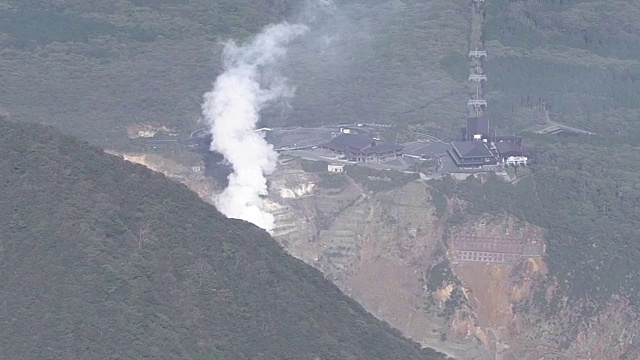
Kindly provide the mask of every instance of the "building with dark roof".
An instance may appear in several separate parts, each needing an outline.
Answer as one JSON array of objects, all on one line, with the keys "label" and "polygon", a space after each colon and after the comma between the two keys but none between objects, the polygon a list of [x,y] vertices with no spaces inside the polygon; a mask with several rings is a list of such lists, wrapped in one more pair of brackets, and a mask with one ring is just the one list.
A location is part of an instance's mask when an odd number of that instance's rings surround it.
[{"label": "building with dark roof", "polygon": [[523,156],[524,152],[521,144],[516,143],[512,142],[502,142],[498,143],[494,143],[495,146],[498,153],[501,158],[504,158],[512,156]]},{"label": "building with dark roof", "polygon": [[449,152],[449,154],[456,165],[460,168],[477,168],[486,165],[495,165],[499,162],[496,154],[491,151],[485,142],[481,141],[470,141],[468,142],[451,142],[452,148]]},{"label": "building with dark roof", "polygon": [[367,162],[381,162],[397,158],[402,155],[402,146],[392,143],[377,141],[368,135],[360,134],[356,134],[342,133],[334,138],[328,143],[321,147],[331,150],[335,153],[344,156],[348,161]]},{"label": "building with dark roof", "polygon": [[493,143],[501,161],[508,165],[527,165],[528,158],[523,148],[522,143],[520,138],[520,142],[509,142],[505,141]]},{"label": "building with dark roof", "polygon": [[491,135],[489,123],[489,118],[486,116],[482,116],[478,117],[467,118],[465,134],[464,139],[466,141],[481,140],[479,141],[487,141],[490,139]]}]

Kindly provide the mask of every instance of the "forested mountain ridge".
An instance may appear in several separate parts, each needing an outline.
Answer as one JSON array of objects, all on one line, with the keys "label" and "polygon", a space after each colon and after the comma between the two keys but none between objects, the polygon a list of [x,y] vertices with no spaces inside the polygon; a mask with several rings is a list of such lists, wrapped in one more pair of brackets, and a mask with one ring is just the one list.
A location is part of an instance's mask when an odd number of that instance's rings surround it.
[{"label": "forested mountain ridge", "polygon": [[105,154],[99,149],[44,126],[13,123],[2,119],[0,123],[0,201],[4,214],[0,219],[0,288],[2,292],[0,315],[0,355],[7,358],[50,359],[142,358],[175,359],[445,359],[434,351],[422,350],[376,319],[343,294],[317,271],[288,255],[263,231],[245,222],[227,219],[183,186],[145,168]]},{"label": "forested mountain ridge", "polygon": [[544,106],[549,109],[553,120],[590,130],[599,134],[623,136],[640,134],[640,127],[635,119],[640,117],[640,30],[637,20],[640,16],[640,3],[636,1],[612,0],[559,0],[525,1],[492,0],[486,2],[483,41],[489,56],[485,68],[488,74],[487,96],[496,125],[516,132],[534,124],[539,116],[533,110]]},{"label": "forested mountain ridge", "polygon": [[[220,70],[220,42],[230,39],[242,41],[270,22],[305,20],[305,1],[153,0],[97,1],[26,1],[0,0],[0,62],[4,69],[0,90],[5,95],[0,105],[19,120],[48,122],[104,146],[128,146],[123,136],[127,125],[149,121],[191,131],[199,116],[202,97]],[[297,89],[290,108],[277,110],[266,120],[272,124],[304,125],[366,121],[419,125],[454,138],[466,114],[470,9],[468,1],[386,1],[336,0],[334,12],[316,21],[305,38],[291,46],[283,72]],[[484,68],[488,76],[485,92],[492,121],[502,132],[519,132],[540,121],[539,107],[549,108],[553,120],[608,135],[637,134],[638,101],[640,32],[635,21],[640,15],[639,2],[618,0],[516,1],[497,0],[485,2],[484,46],[489,54]],[[51,118],[49,112],[65,116]]]},{"label": "forested mountain ridge", "polygon": [[[286,2],[278,1],[186,0],[80,1],[1,0],[0,6],[0,63],[3,67],[0,109],[11,114],[13,119],[46,123],[105,147],[129,147],[125,127],[141,121],[189,130],[197,124],[203,92],[208,91],[220,67],[221,42],[230,39],[242,40],[257,32],[266,24],[280,21],[294,10]],[[299,1],[289,2],[297,7]]]},{"label": "forested mountain ridge", "polygon": [[[45,122],[104,147],[113,148],[132,147],[126,136],[127,125],[150,122],[175,128],[187,134],[198,126],[203,96],[221,70],[221,43],[230,39],[241,42],[269,23],[306,21],[317,14],[304,6],[314,1],[149,0],[121,1],[18,1],[2,0],[0,4],[0,63],[5,70],[0,76],[1,107],[17,120]],[[290,108],[278,109],[264,118],[268,125],[286,124],[293,126],[362,121],[414,123],[457,134],[458,120],[466,115],[466,74],[454,80],[445,70],[452,54],[466,56],[468,2],[463,0],[423,2],[339,0],[333,13],[316,19],[305,36],[290,46],[282,72],[297,89]]]}]

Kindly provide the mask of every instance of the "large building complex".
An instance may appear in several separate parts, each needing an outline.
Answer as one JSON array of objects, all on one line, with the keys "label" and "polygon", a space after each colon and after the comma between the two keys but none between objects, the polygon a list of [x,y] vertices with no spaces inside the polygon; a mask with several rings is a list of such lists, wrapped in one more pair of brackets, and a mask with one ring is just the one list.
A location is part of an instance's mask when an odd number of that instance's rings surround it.
[{"label": "large building complex", "polygon": [[[458,173],[491,172],[500,170],[501,165],[527,165],[528,158],[523,148],[522,137],[514,136],[496,136],[488,116],[478,116],[467,119],[465,127],[461,129],[461,141],[446,142],[428,134],[412,131],[420,136],[419,140],[401,144],[380,140],[379,129],[389,126],[382,124],[357,124],[311,128],[264,128],[258,130],[277,152],[301,151],[299,154],[313,160],[328,160],[334,163],[328,171],[339,172],[340,168],[332,166],[352,162],[369,164],[378,169],[392,169],[404,171],[414,171],[425,166],[419,165],[425,161],[433,162],[429,166],[436,166],[435,172],[441,174]],[[166,140],[158,139],[146,140],[147,143],[154,145],[176,142],[190,144],[201,144],[207,151],[212,138],[206,128],[194,132],[188,140]]]},{"label": "large building complex", "polygon": [[449,151],[449,155],[457,167],[463,169],[482,169],[486,166],[493,166],[498,164],[513,165],[526,165],[528,159],[522,145],[522,137],[514,136],[495,136],[490,126],[490,122],[488,116],[478,116],[467,119],[466,126],[463,132],[463,141],[451,142],[452,147]]}]

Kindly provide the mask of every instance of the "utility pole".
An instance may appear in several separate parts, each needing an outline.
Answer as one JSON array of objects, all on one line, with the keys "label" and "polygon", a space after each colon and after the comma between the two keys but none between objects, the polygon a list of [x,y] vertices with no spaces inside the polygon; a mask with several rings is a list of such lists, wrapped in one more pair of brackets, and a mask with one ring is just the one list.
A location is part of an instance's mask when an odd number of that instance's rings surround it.
[{"label": "utility pole", "polygon": [[487,75],[482,74],[482,59],[487,57],[486,51],[477,49],[469,51],[469,56],[472,60],[475,65],[471,68],[471,72],[468,77],[468,81],[475,82],[476,86],[475,96],[470,100],[468,102],[468,107],[472,107],[475,112],[475,116],[480,116],[483,111],[483,108],[487,106],[487,101],[482,98],[481,89],[482,84],[480,83],[483,81],[487,81]]},{"label": "utility pole", "polygon": [[487,77],[484,73],[482,65],[483,59],[487,57],[487,51],[479,49],[483,46],[481,33],[480,31],[484,17],[482,9],[486,0],[472,0],[471,5],[473,9],[472,20],[472,32],[470,40],[469,60],[470,70],[468,81],[475,83],[475,92],[468,101],[468,106],[470,109],[470,115],[481,116],[487,105],[487,101],[483,98],[482,91],[482,81],[487,81]]},{"label": "utility pole", "polygon": [[487,80],[487,76],[480,74],[470,74],[468,80],[476,83],[476,90],[474,98],[468,101],[468,107],[472,107],[474,109],[476,116],[480,116],[484,109],[487,105],[487,101],[482,98],[481,93],[481,82]]}]

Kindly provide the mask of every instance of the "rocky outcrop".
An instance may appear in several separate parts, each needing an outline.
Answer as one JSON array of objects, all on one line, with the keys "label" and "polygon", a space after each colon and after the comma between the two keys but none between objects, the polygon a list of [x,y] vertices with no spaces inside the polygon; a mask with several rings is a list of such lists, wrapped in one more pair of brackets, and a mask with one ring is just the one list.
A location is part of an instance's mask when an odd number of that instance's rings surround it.
[{"label": "rocky outcrop", "polygon": [[[424,183],[413,182],[389,192],[369,193],[350,180],[346,185],[339,189],[314,188],[313,194],[306,197],[285,199],[287,205],[305,218],[306,226],[285,235],[276,237],[291,254],[318,268],[347,294],[358,301],[368,310],[401,331],[407,336],[427,346],[432,347],[461,359],[485,359],[476,339],[466,338],[461,341],[448,341],[441,330],[449,326],[450,320],[431,313],[427,307],[432,295],[427,291],[424,283],[427,270],[431,268],[437,253],[443,254],[443,222],[437,215],[431,202],[430,191]],[[284,172],[275,175],[279,184],[293,181]]]}]

